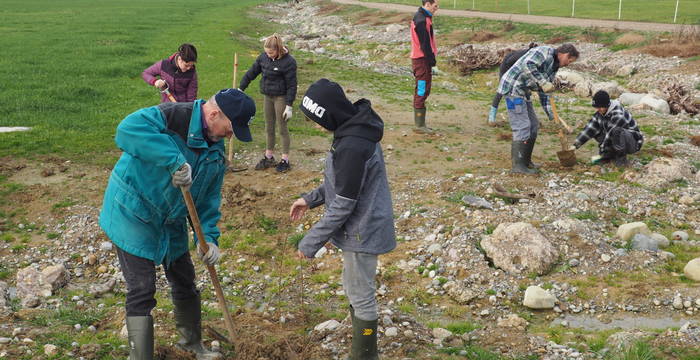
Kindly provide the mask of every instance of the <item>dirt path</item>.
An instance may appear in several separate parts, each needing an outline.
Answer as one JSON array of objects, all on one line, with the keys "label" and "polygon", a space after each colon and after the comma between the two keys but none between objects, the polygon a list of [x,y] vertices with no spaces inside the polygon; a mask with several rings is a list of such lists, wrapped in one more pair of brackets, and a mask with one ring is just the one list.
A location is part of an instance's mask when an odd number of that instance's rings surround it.
[{"label": "dirt path", "polygon": [[[679,32],[688,25],[656,23],[621,21],[589,19],[531,15],[502,13],[497,13],[474,11],[444,9],[439,9],[440,16],[471,17],[475,17],[493,20],[509,20],[517,22],[566,26],[595,27],[645,31],[672,32]],[[380,3],[364,2],[357,0],[331,0],[335,2],[350,5],[355,5],[378,9],[412,13],[416,11],[417,6],[406,5],[387,3]]]}]

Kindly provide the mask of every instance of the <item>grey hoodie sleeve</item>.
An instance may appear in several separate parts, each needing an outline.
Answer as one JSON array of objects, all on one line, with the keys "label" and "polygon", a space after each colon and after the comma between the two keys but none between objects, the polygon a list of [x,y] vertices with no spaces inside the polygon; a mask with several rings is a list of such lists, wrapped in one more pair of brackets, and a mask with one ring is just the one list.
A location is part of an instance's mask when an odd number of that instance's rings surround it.
[{"label": "grey hoodie sleeve", "polygon": [[325,213],[319,222],[318,221],[304,237],[299,244],[299,248],[307,258],[313,258],[315,254],[324,244],[330,240],[332,235],[345,224],[347,218],[351,215],[355,208],[357,200],[349,199],[339,195],[336,195],[332,202],[328,205]]},{"label": "grey hoodie sleeve", "polygon": [[[328,185],[334,187],[336,194],[333,199],[326,199],[326,210],[322,218],[309,231],[299,244],[299,249],[308,257],[313,257],[318,249],[331,239],[334,233],[341,229],[355,209],[366,172],[365,165],[377,144],[357,137],[348,137],[338,144],[333,156],[333,174],[334,184]],[[306,198],[308,204],[312,197]]]},{"label": "grey hoodie sleeve", "polygon": [[306,202],[310,209],[317,207],[325,203],[325,181],[317,188],[307,193],[302,194],[301,196]]}]

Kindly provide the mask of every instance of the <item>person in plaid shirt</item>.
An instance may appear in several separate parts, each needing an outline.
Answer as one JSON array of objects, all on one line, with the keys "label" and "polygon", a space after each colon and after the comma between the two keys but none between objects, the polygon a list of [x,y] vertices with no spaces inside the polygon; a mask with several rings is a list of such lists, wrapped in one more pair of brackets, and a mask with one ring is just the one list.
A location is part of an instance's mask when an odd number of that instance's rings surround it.
[{"label": "person in plaid shirt", "polygon": [[511,150],[513,173],[534,174],[538,172],[531,159],[538,132],[539,123],[534,111],[531,100],[531,94],[533,90],[539,93],[542,105],[547,114],[551,114],[551,106],[546,94],[554,90],[553,80],[557,71],[560,67],[565,67],[577,60],[579,56],[578,50],[572,44],[564,44],[555,49],[548,46],[540,46],[532,48],[523,56],[501,77],[497,93],[505,97],[509,119],[513,135]]},{"label": "person in plaid shirt", "polygon": [[602,163],[613,161],[616,166],[627,166],[627,160],[626,155],[635,153],[641,149],[643,142],[643,136],[631,114],[616,100],[611,101],[608,93],[600,89],[593,97],[592,106],[597,109],[592,118],[577,137],[572,148],[577,149],[584,145],[587,141],[594,137],[599,144],[599,153],[601,157],[598,161]]}]

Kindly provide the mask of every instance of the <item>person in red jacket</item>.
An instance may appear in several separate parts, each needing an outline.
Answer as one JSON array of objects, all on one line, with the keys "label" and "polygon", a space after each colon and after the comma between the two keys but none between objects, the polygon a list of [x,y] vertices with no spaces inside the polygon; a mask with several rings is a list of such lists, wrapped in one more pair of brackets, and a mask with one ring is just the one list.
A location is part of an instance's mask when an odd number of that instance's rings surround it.
[{"label": "person in red jacket", "polygon": [[413,104],[414,112],[415,132],[423,134],[428,134],[434,132],[426,126],[426,109],[425,102],[430,93],[432,74],[432,68],[436,66],[436,59],[437,49],[435,41],[432,23],[432,18],[439,7],[438,0],[422,0],[422,5],[415,14],[410,25],[412,46],[411,55],[413,74],[416,80]]},{"label": "person in red jacket", "polygon": [[[179,47],[178,51],[166,59],[158,61],[142,72],[142,77],[145,82],[157,88],[162,91],[167,89],[177,102],[192,102],[196,100],[198,87],[197,75],[195,65],[197,58],[197,51],[194,45],[188,43],[184,43]],[[164,92],[161,95],[161,103],[172,102]]]}]

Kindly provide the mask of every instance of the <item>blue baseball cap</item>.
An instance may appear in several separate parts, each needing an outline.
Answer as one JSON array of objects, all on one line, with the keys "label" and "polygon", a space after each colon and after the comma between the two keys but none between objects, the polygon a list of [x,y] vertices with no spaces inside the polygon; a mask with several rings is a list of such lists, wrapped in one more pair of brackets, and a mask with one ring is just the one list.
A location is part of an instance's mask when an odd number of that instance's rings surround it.
[{"label": "blue baseball cap", "polygon": [[215,94],[215,100],[218,106],[228,118],[231,122],[233,131],[237,139],[244,142],[248,142],[252,141],[252,137],[249,126],[253,119],[256,111],[255,103],[248,95],[237,89],[224,89]]}]

